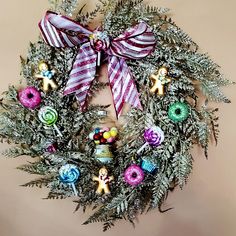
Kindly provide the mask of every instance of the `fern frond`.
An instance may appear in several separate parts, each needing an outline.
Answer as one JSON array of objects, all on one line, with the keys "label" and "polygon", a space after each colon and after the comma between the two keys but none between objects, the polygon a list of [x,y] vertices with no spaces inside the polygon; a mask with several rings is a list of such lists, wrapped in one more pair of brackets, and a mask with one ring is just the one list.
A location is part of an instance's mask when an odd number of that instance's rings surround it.
[{"label": "fern frond", "polygon": [[36,154],[30,150],[22,147],[14,147],[12,148],[11,148],[7,150],[6,149],[3,153],[4,156],[14,158],[21,156],[26,155],[33,157],[35,157],[38,155]]},{"label": "fern frond", "polygon": [[54,177],[47,177],[43,178],[40,178],[29,182],[20,186],[25,187],[36,187],[40,188],[44,187],[48,187],[49,183],[53,181]]},{"label": "fern frond", "polygon": [[191,154],[187,153],[183,153],[177,152],[179,153],[175,153],[175,154],[172,161],[173,173],[177,179],[179,185],[181,189],[182,189],[185,184],[192,169],[192,158]]},{"label": "fern frond", "polygon": [[47,166],[43,163],[41,161],[39,162],[38,162],[27,164],[17,167],[17,169],[30,173],[30,174],[45,175],[47,174],[49,170],[48,166]]},{"label": "fern frond", "polygon": [[217,83],[214,81],[203,80],[200,87],[204,95],[210,100],[218,102],[230,103],[231,102],[223,93],[220,89]]},{"label": "fern frond", "polygon": [[154,186],[152,190],[153,194],[152,195],[152,199],[150,203],[149,210],[161,205],[164,199],[168,192],[168,190],[170,185],[169,180],[163,173],[161,176],[160,174],[154,182]]}]

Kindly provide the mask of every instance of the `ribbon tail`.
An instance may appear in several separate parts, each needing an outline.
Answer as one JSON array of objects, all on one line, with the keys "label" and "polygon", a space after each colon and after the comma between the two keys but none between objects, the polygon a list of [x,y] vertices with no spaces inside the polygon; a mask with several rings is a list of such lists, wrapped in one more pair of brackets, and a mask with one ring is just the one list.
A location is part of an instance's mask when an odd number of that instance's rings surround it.
[{"label": "ribbon tail", "polygon": [[125,102],[129,103],[131,106],[137,108],[142,109],[142,107],[139,99],[139,95],[135,84],[132,75],[128,66],[125,61],[125,59],[119,58],[115,56],[110,56],[109,58],[108,71],[108,75],[113,97],[115,109],[118,118],[122,114],[122,110]]},{"label": "ribbon tail", "polygon": [[86,103],[88,94],[92,83],[94,79],[96,74],[97,54],[92,48],[89,42],[84,44],[80,47],[80,48],[77,56],[73,65],[66,87],[64,91],[64,95],[69,95],[67,94],[75,93],[77,99],[81,106],[82,111],[86,108]]}]

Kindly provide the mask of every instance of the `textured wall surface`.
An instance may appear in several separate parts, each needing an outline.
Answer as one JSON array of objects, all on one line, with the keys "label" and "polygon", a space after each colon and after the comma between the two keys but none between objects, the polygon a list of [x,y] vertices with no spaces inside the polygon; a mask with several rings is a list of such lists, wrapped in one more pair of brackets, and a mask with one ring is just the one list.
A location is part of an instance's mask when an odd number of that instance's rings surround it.
[{"label": "textured wall surface", "polygon": [[[175,208],[166,214],[161,214],[156,210],[140,217],[135,229],[127,223],[118,223],[117,227],[104,234],[110,236],[123,235],[152,236],[236,236],[236,230],[236,173],[235,169],[236,163],[236,127],[235,123],[236,107],[236,87],[232,86],[224,90],[232,100],[232,105],[220,105],[220,124],[221,134],[218,147],[211,146],[209,152],[209,161],[205,159],[200,149],[196,148],[193,152],[195,158],[194,169],[189,182],[183,191],[177,190],[169,196],[166,206]],[[84,215],[80,212],[73,214],[74,204],[71,199],[50,201],[41,199],[46,196],[47,189],[27,189],[19,186],[34,177],[14,169],[19,165],[26,162],[27,158],[12,160],[0,158],[0,236],[62,236],[66,235],[70,236],[103,235],[100,224],[85,226],[80,225],[88,217],[89,212]],[[235,59],[236,51],[236,29],[235,10],[236,4],[235,0],[171,0],[167,1],[161,0],[147,0],[146,2],[171,8],[172,17],[178,25],[191,35],[194,40],[199,44],[202,51],[208,51],[214,60],[221,65],[226,76],[236,81]],[[47,0],[13,0],[1,2],[0,17],[1,34],[0,43],[0,50],[1,92],[7,89],[9,84],[18,84],[20,77],[19,55],[25,55],[29,41],[35,41],[39,33],[37,23],[48,7]],[[95,0],[87,0],[88,7],[94,8]],[[103,99],[108,91],[101,93],[99,99]],[[7,144],[1,144],[1,150],[6,148]],[[81,0],[81,5],[87,1]]]}]

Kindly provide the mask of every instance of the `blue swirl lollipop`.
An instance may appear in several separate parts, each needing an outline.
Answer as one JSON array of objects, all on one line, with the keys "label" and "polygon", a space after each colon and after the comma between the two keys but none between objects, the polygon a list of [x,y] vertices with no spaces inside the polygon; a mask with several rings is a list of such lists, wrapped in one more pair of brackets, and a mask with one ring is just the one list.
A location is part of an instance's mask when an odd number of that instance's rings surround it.
[{"label": "blue swirl lollipop", "polygon": [[78,193],[75,186],[75,182],[79,179],[80,175],[80,172],[76,165],[71,164],[67,164],[63,166],[59,169],[59,175],[60,181],[64,183],[69,184],[71,185],[76,196],[78,195]]}]

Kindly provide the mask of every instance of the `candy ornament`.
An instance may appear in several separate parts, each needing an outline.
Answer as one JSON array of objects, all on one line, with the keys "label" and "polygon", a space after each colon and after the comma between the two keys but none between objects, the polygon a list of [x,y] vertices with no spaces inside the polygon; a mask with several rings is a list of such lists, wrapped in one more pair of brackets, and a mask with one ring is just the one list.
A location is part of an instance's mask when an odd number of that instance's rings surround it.
[{"label": "candy ornament", "polygon": [[105,139],[109,139],[111,136],[110,132],[104,132],[103,136]]},{"label": "candy ornament", "polygon": [[114,177],[112,176],[108,176],[108,170],[104,167],[99,170],[99,175],[98,177],[94,176],[93,179],[93,181],[97,181],[98,183],[98,187],[96,193],[98,194],[102,194],[104,190],[105,195],[106,194],[110,194],[109,185],[110,182],[114,180]]},{"label": "candy ornament", "polygon": [[35,78],[44,80],[43,81],[43,90],[46,92],[48,92],[49,88],[50,87],[55,90],[56,88],[57,90],[58,86],[54,80],[52,79],[55,74],[55,70],[49,70],[49,69],[48,65],[44,62],[40,62],[38,66],[40,72],[39,74],[35,74]]},{"label": "candy ornament", "polygon": [[115,141],[115,138],[111,137],[112,138],[107,139],[107,143],[111,144],[112,143]]},{"label": "candy ornament", "polygon": [[101,144],[96,146],[95,155],[97,160],[103,163],[111,163],[113,160],[113,155],[111,150],[111,146],[106,144],[102,144],[102,139],[100,142]]},{"label": "candy ornament", "polygon": [[117,136],[118,135],[118,131],[117,128],[113,127],[112,129],[111,127],[110,134],[112,138],[113,136],[113,138]]},{"label": "candy ornament", "polygon": [[135,164],[133,164],[127,168],[124,173],[124,176],[125,182],[129,184],[130,185],[135,186],[140,185],[144,178],[144,173],[142,169],[140,168],[141,167]]},{"label": "candy ornament", "polygon": [[96,135],[97,134],[100,132],[100,128],[96,128],[94,131]]},{"label": "candy ornament", "polygon": [[167,77],[168,72],[167,68],[163,67],[162,67],[158,70],[157,74],[152,74],[150,78],[152,80],[153,84],[152,88],[150,90],[151,93],[156,93],[156,92],[160,95],[164,95],[164,85],[170,83],[172,79]]},{"label": "candy ornament", "polygon": [[158,168],[158,166],[150,160],[149,159],[148,157],[143,157],[142,160],[141,164],[141,168],[145,171],[147,171],[147,172],[152,174],[155,173]]},{"label": "candy ornament", "polygon": [[59,169],[59,178],[62,183],[69,184],[71,185],[76,196],[78,196],[78,191],[76,190],[75,183],[79,178],[80,176],[80,172],[76,165],[71,164],[67,164],[63,166]]},{"label": "candy ornament", "polygon": [[103,163],[109,163],[113,161],[113,155],[111,149],[111,144],[114,143],[118,134],[118,132],[117,128],[113,127],[112,128],[104,127],[102,128],[96,128],[89,134],[89,138],[94,141],[94,142],[96,145],[95,156],[97,160]]},{"label": "candy ornament", "polygon": [[146,141],[144,145],[137,151],[137,154],[139,154],[143,151],[142,150],[146,148],[146,146],[151,145],[149,146],[157,147],[161,145],[161,144],[164,140],[164,133],[160,127],[156,126],[151,128],[146,129],[143,136],[145,141]]},{"label": "candy ornament", "polygon": [[41,97],[40,93],[35,87],[31,86],[24,88],[23,90],[19,91],[18,96],[18,98],[21,104],[25,107],[30,109],[34,109],[38,107],[40,105],[41,101]]},{"label": "candy ornament", "polygon": [[112,128],[104,127],[102,128],[96,128],[89,134],[89,138],[95,142],[95,144],[103,144],[108,143],[110,144],[114,142],[118,135],[118,131],[117,128],[113,127]]},{"label": "candy ornament", "polygon": [[101,51],[105,51],[109,48],[110,44],[110,39],[106,32],[103,32],[96,30],[91,34],[89,36],[90,42],[93,49],[98,53],[97,62],[97,66],[100,66],[101,60]]},{"label": "candy ornament", "polygon": [[58,135],[62,137],[62,135],[59,129],[58,128],[55,123],[56,123],[58,119],[58,115],[57,111],[53,108],[49,106],[44,106],[46,107],[43,107],[39,110],[38,115],[39,118],[42,123],[48,126],[53,126],[56,131],[57,131]]},{"label": "candy ornament", "polygon": [[168,110],[168,114],[169,120],[170,118],[173,122],[178,123],[176,122],[181,122],[187,119],[189,115],[189,108],[187,104],[182,102],[177,102],[170,105],[170,106]]}]

